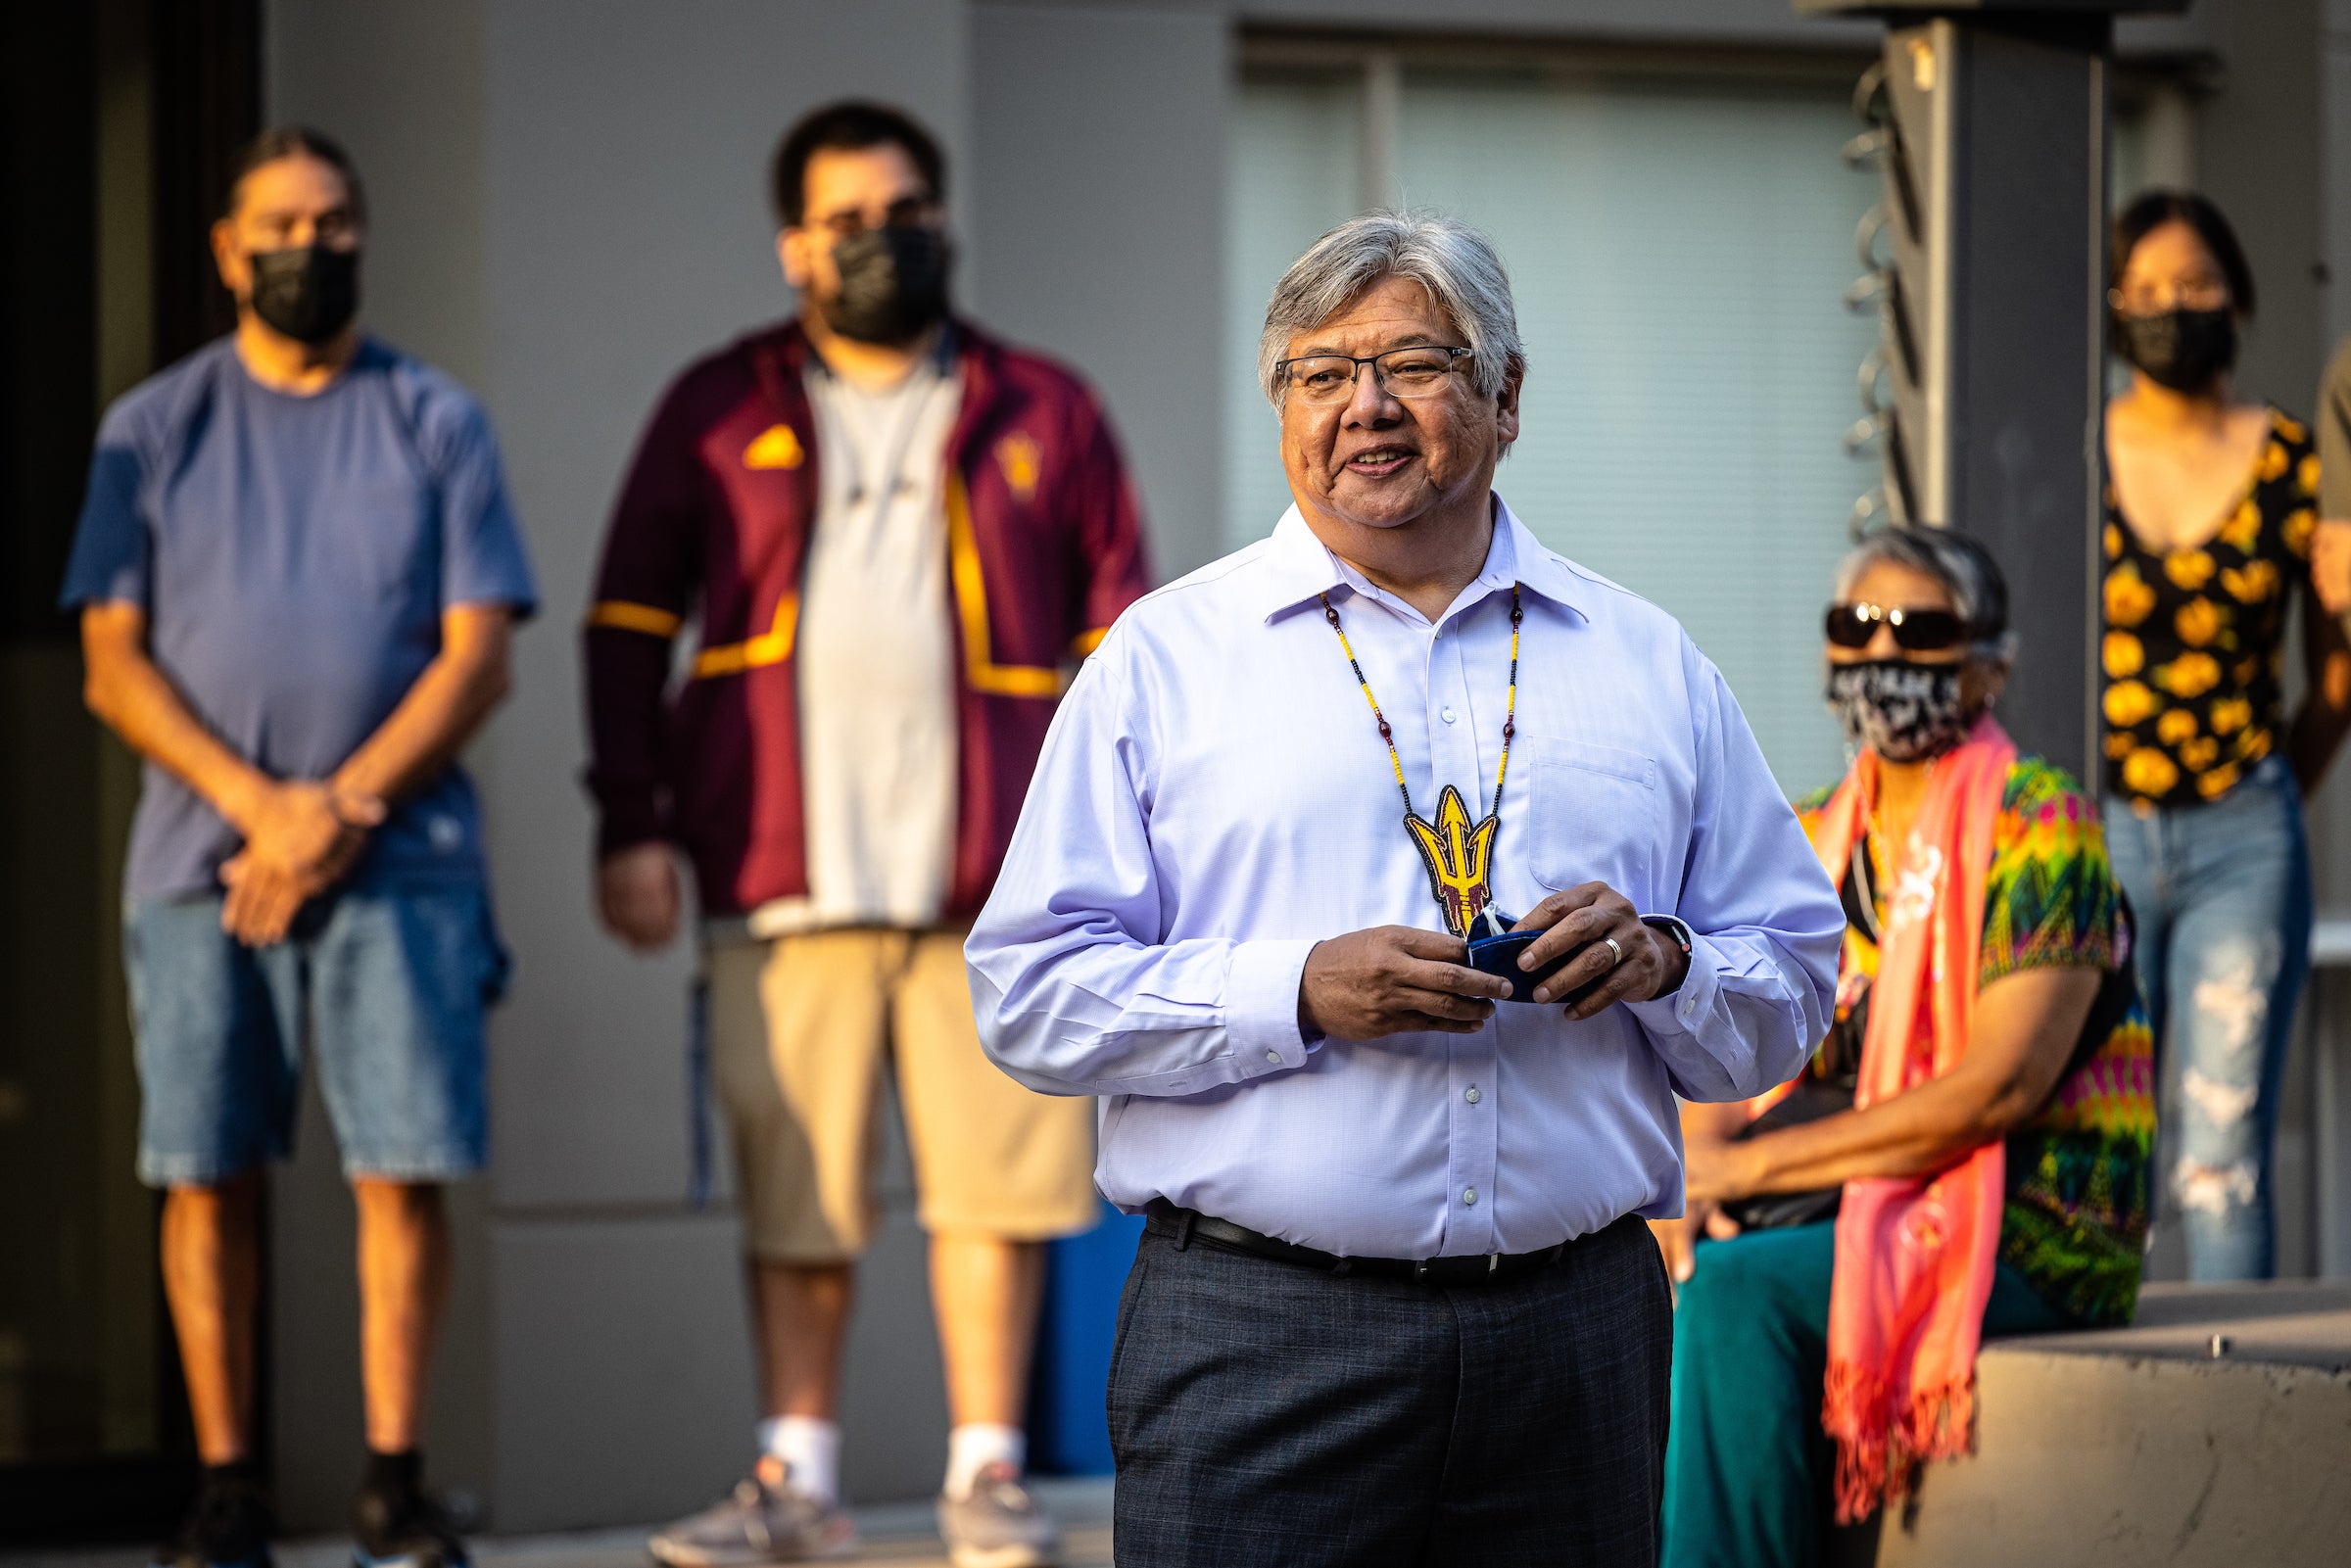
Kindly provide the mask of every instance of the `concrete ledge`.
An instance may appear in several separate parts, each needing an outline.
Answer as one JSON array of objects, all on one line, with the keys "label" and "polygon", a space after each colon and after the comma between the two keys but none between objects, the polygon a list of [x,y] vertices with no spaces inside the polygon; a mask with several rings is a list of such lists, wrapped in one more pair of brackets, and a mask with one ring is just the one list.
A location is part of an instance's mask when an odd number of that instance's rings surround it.
[{"label": "concrete ledge", "polygon": [[1979,1451],[1971,1458],[1932,1468],[1908,1516],[1883,1521],[1873,1559],[1884,1568],[1977,1568],[1988,1563],[2113,1568],[2152,1563],[2240,1568],[2337,1565],[2351,1559],[2351,1285],[2282,1283],[2232,1287],[2149,1286],[2134,1327],[2112,1331],[2005,1340],[1986,1349],[1979,1361]]}]

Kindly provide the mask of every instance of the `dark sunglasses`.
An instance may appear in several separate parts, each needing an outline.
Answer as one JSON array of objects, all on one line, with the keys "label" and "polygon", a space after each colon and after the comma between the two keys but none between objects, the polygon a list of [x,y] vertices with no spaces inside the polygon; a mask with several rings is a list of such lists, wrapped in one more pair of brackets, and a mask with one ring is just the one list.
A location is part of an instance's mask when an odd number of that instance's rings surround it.
[{"label": "dark sunglasses", "polygon": [[1960,616],[1948,610],[1891,608],[1865,602],[1830,605],[1825,614],[1824,631],[1828,641],[1842,648],[1858,649],[1869,645],[1880,623],[1889,627],[1898,647],[1911,651],[1936,651],[1947,649],[1969,639],[1973,630]]}]

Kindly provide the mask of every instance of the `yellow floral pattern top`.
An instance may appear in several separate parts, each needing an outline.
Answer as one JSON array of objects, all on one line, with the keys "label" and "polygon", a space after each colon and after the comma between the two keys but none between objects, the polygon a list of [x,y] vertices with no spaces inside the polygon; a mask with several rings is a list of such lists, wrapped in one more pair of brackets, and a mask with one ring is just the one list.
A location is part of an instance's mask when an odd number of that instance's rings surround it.
[{"label": "yellow floral pattern top", "polygon": [[2102,657],[2108,788],[2129,799],[2166,807],[2218,800],[2278,744],[2284,722],[2281,680],[2288,596],[2307,580],[2317,514],[2319,460],[2307,429],[2273,407],[2270,434],[2240,500],[2216,536],[2197,546],[2159,552],[2145,548],[2124,522],[2110,485],[2105,499]]}]

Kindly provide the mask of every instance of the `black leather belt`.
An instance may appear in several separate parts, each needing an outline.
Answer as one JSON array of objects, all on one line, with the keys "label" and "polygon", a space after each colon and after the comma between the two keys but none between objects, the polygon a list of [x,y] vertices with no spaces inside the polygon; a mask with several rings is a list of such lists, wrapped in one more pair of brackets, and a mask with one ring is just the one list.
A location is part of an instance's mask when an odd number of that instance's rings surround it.
[{"label": "black leather belt", "polygon": [[1455,1256],[1416,1259],[1350,1257],[1299,1246],[1158,1198],[1146,1205],[1148,1232],[1175,1238],[1179,1249],[1198,1239],[1236,1252],[1340,1276],[1396,1278],[1448,1286],[1477,1284],[1551,1265],[1566,1252],[1568,1242],[1527,1253]]}]

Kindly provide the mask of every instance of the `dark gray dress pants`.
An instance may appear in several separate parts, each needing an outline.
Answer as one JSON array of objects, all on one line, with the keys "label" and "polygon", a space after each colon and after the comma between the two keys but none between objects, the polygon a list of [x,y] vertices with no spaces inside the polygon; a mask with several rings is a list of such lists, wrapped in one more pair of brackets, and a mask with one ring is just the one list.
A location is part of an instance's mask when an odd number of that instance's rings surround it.
[{"label": "dark gray dress pants", "polygon": [[1671,1339],[1670,1294],[1656,1247],[1643,1222],[1630,1216],[1571,1245],[1556,1264],[1481,1285],[1438,1288],[1398,1279],[1338,1277],[1192,1240],[1146,1234],[1123,1296],[1109,1384],[1109,1426],[1117,1467],[1113,1551],[1121,1568],[1176,1568],[1179,1565],[1596,1565],[1650,1568],[1656,1562]]}]

